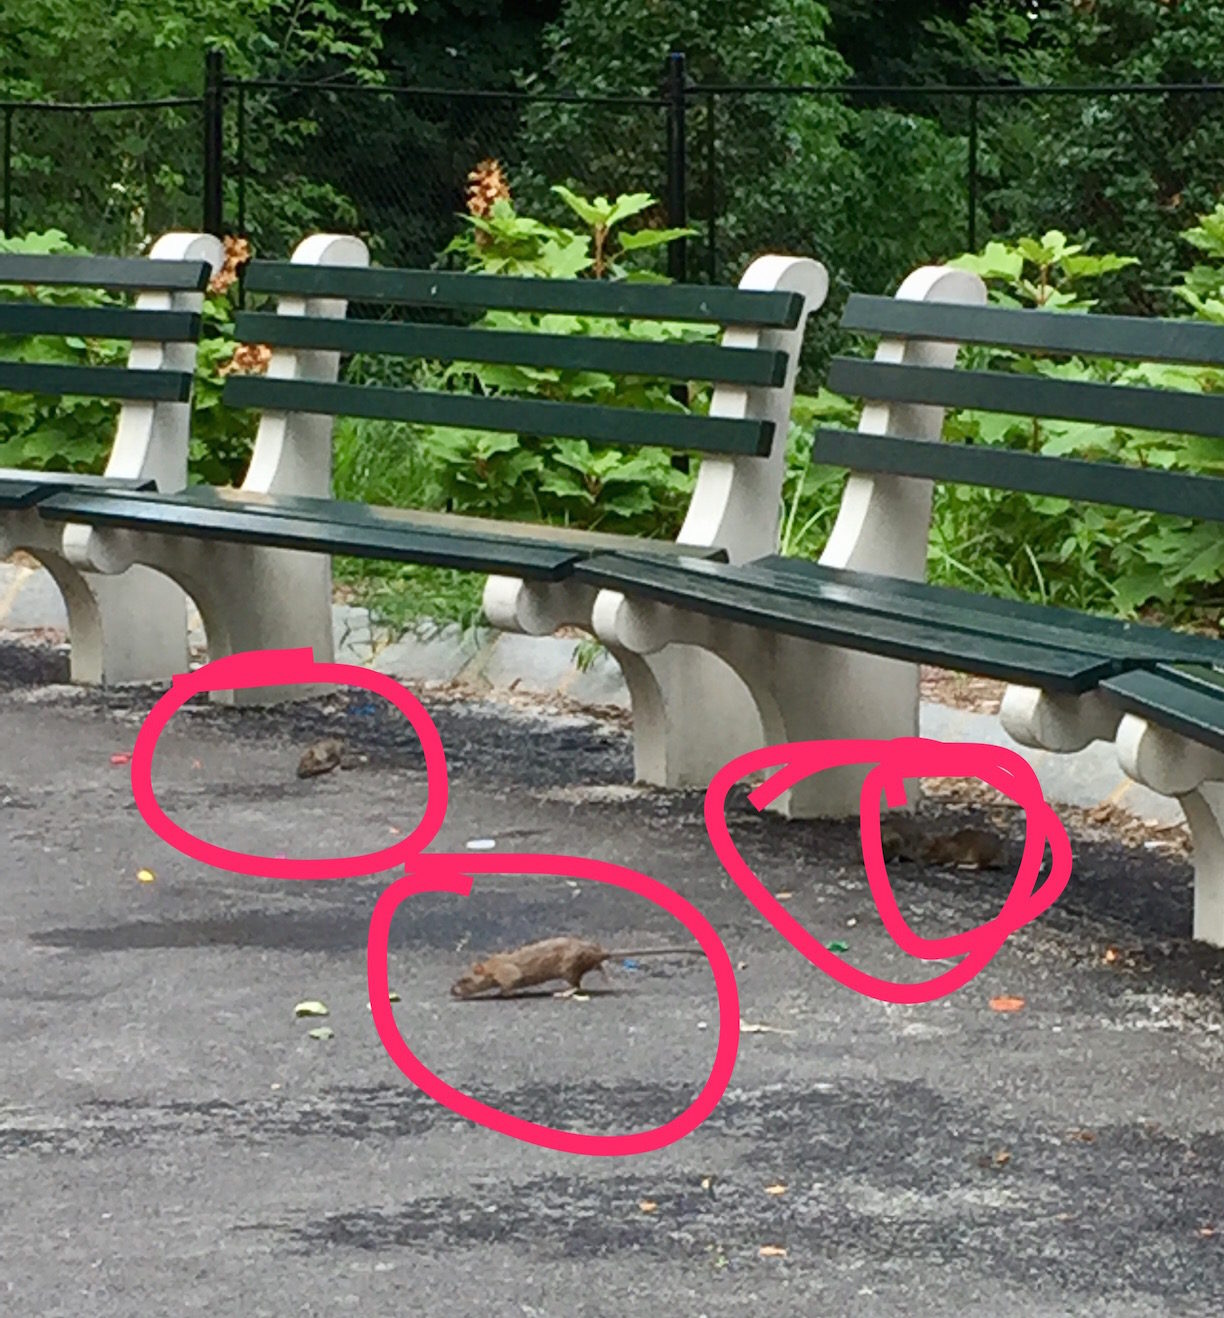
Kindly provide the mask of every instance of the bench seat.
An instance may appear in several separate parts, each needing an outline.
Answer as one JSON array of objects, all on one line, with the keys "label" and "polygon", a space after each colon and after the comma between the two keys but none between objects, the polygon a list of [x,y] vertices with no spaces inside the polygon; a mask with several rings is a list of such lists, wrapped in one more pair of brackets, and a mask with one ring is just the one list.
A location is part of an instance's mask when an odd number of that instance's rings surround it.
[{"label": "bench seat", "polygon": [[[1016,742],[1042,751],[1075,752],[1099,740],[1114,742],[1122,770],[1135,781],[1181,801],[1194,836],[1195,937],[1224,947],[1224,640],[1137,622],[926,583],[934,484],[972,486],[1057,502],[1036,506],[1043,517],[1096,505],[1218,525],[1224,521],[1224,483],[1206,460],[1176,462],[1181,444],[1193,458],[1224,437],[1224,400],[1209,376],[1190,389],[1180,384],[1185,368],[1224,365],[1224,325],[984,305],[986,288],[969,270],[931,268],[912,274],[894,299],[852,294],[842,316],[842,329],[878,339],[874,357],[836,357],[829,368],[829,389],[863,399],[858,430],[817,428],[812,462],[848,473],[838,514],[819,562],[761,553],[733,566],[683,560],[651,565],[619,552],[578,563],[573,574],[601,592],[593,609],[600,638],[650,655],[677,643],[707,645],[738,674],[756,707],[769,744],[841,739],[888,740],[918,733],[920,663],[1004,680],[999,721]],[[778,804],[792,815],[847,816],[859,809],[863,769],[819,773],[795,784]],[[1101,359],[1182,367],[1173,373],[1083,366]],[[1129,433],[1154,431],[1164,460],[1147,459]],[[1078,432],[1048,428],[1050,423],[1089,423]],[[945,437],[945,414],[952,407],[959,417]],[[1040,358],[1013,368],[1017,351]],[[974,347],[958,369],[960,345]],[[1070,370],[1049,358],[1071,358]]]},{"label": "bench seat", "polygon": [[670,541],[645,542],[635,537],[298,496],[272,495],[200,486],[172,494],[126,492],[115,498],[103,490],[70,490],[43,498],[38,509],[45,519],[157,532],[167,535],[415,563],[553,582],[565,579],[579,560],[591,554],[633,547],[650,556],[674,557],[682,554],[722,561],[727,557],[722,548],[681,545]]},{"label": "bench seat", "polygon": [[871,585],[847,585],[843,575],[808,562],[767,559],[740,566],[719,565],[682,558],[668,562],[651,561],[636,553],[598,554],[574,566],[575,577],[596,587],[621,591],[730,621],[884,657],[956,668],[1002,681],[1021,680],[1036,674],[1048,688],[1073,694],[1093,689],[1104,679],[1142,661],[1139,644],[1128,658],[1123,637],[1110,649],[1074,629],[1075,614],[1061,631],[1048,624],[1040,633],[1030,625],[1019,640],[1002,632],[998,616],[986,611],[974,615],[972,595],[958,606],[932,600],[925,609],[907,592],[890,596]]},{"label": "bench seat", "polygon": [[1151,720],[1194,742],[1224,753],[1224,672],[1211,667],[1190,665],[1160,665],[1152,669],[1136,670],[1112,677],[1101,683],[1102,694],[1111,702],[1127,713]]},{"label": "bench seat", "polygon": [[102,493],[108,491],[140,491],[156,489],[156,482],[150,479],[145,480],[54,472],[39,472],[10,468],[0,468],[0,509],[27,509],[54,495],[69,491],[80,491],[88,493]]}]

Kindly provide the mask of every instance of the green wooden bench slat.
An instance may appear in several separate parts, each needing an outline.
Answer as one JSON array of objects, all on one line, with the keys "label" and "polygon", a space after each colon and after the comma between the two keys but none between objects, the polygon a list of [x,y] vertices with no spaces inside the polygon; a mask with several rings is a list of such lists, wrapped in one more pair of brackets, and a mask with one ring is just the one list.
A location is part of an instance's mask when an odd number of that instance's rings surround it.
[{"label": "green wooden bench slat", "polygon": [[945,665],[998,680],[1036,682],[1049,689],[1076,692],[1091,690],[1103,677],[1118,671],[1117,661],[1098,655],[1035,645],[994,634],[957,633],[903,616],[885,616],[826,601],[807,600],[780,592],[769,573],[731,572],[722,566],[695,560],[653,561],[629,554],[599,554],[573,565],[575,578],[591,585],[620,590],[729,620],[891,658]]},{"label": "green wooden bench slat", "polygon": [[1038,376],[988,371],[967,371],[896,364],[837,357],[829,370],[829,389],[879,402],[896,401],[1074,420],[1126,427],[1224,438],[1224,399],[1211,395],[1150,388],[1067,381]]},{"label": "green wooden bench slat", "polygon": [[228,406],[276,411],[294,411],[465,428],[579,438],[597,443],[633,446],[664,446],[680,450],[766,456],[772,440],[773,423],[763,420],[734,419],[528,399],[495,398],[369,386],[277,379],[253,375],[230,375],[226,381],[223,397]]},{"label": "green wooden bench slat", "polygon": [[118,291],[202,291],[207,288],[211,275],[209,264],[201,261],[176,261],[145,258],[123,258],[107,256],[11,253],[0,253],[0,285],[55,286],[85,287]]},{"label": "green wooden bench slat", "polygon": [[581,554],[577,549],[493,535],[478,539],[470,536],[384,526],[345,524],[328,518],[324,500],[317,517],[295,517],[229,508],[192,507],[182,501],[156,495],[128,494],[118,497],[80,493],[55,494],[37,504],[40,515],[52,521],[123,527],[170,535],[434,565],[479,572],[498,572],[547,581],[561,580]]},{"label": "green wooden bench slat", "polygon": [[66,490],[100,491],[105,490],[127,491],[156,490],[156,482],[150,479],[117,478],[57,472],[41,472],[12,468],[0,468],[0,508],[23,508],[32,506],[42,499]]},{"label": "green wooden bench slat", "polygon": [[748,385],[779,386],[786,380],[786,354],[762,349],[736,349],[707,344],[664,343],[593,337],[318,317],[297,317],[259,312],[243,312],[237,318],[235,333],[239,341],[304,349],[370,353],[448,361],[494,363]]},{"label": "green wooden bench slat", "polygon": [[0,361],[0,391],[62,397],[71,396],[105,397],[120,400],[187,402],[191,397],[193,378],[188,372],[93,366],[78,366]]},{"label": "green wooden bench slat", "polygon": [[588,554],[604,550],[623,550],[632,547],[649,556],[688,556],[724,562],[726,549],[679,544],[666,540],[644,540],[634,536],[525,522],[517,522],[447,513],[315,498],[308,496],[274,495],[201,485],[162,497],[188,506],[219,509],[232,508],[291,517],[322,517],[341,526],[372,527],[501,540],[511,538],[553,547],[577,548]]},{"label": "green wooden bench slat", "polygon": [[247,266],[243,285],[248,292],[311,298],[342,299],[358,303],[381,303],[461,309],[509,310],[644,319],[658,319],[765,328],[795,328],[801,320],[803,296],[795,292],[772,292],[694,285],[663,285],[589,279],[552,279],[401,269],[368,268],[254,261]]},{"label": "green wooden bench slat", "polygon": [[1214,521],[1224,521],[1224,479],[1037,454],[987,446],[876,435],[820,427],[813,445],[813,461],[857,471],[910,476],[1028,493]]},{"label": "green wooden bench slat", "polygon": [[1114,359],[1211,365],[1224,365],[1224,326],[1194,321],[973,306],[856,294],[849,296],[840,325],[846,330],[898,338],[981,344],[1070,355],[1100,356]]},{"label": "green wooden bench slat", "polygon": [[1027,635],[1034,629],[1075,627],[1083,644],[1100,653],[1130,659],[1211,663],[1224,660],[1224,644],[1213,638],[1175,631],[1151,624],[1083,613],[1054,606],[1000,598],[944,586],[825,566],[806,559],[771,555],[752,562],[752,568],[773,574],[781,590],[787,578],[797,578],[805,587],[808,581],[819,580],[856,589],[878,599],[894,601],[897,610],[922,610],[929,603],[972,612],[1008,635]]},{"label": "green wooden bench slat", "polygon": [[[884,588],[891,579],[879,576],[853,582],[839,579],[813,561],[791,560],[798,565],[784,572],[772,567],[770,559],[722,569],[725,579],[759,584],[766,579],[783,596],[836,605],[893,618],[904,618],[942,628],[949,634],[973,633],[990,637],[1000,636],[1000,617],[996,610],[978,608],[980,597],[968,592],[956,592],[957,598],[938,597],[918,583],[904,583],[914,588],[902,593]],[[1091,635],[1091,648],[1096,654],[1119,661],[1119,668],[1157,663],[1180,656],[1176,645],[1165,645],[1166,632],[1158,627],[1135,627],[1128,629],[1116,622],[1112,629]],[[1027,618],[1010,633],[1034,645],[1041,643],[1057,650],[1083,651],[1084,635],[1076,610],[1051,609],[1044,619]],[[1224,646],[1218,646],[1215,654],[1224,663]]]},{"label": "green wooden bench slat", "polygon": [[1224,694],[1212,675],[1200,675],[1162,666],[1153,670],[1138,670],[1109,678],[1101,684],[1102,694],[1126,712],[1133,713],[1216,750],[1224,753]]},{"label": "green wooden bench slat", "polygon": [[86,307],[18,302],[0,302],[0,335],[52,335],[168,342],[191,342],[199,338],[202,320],[199,314],[188,312],[141,310],[118,307]]}]

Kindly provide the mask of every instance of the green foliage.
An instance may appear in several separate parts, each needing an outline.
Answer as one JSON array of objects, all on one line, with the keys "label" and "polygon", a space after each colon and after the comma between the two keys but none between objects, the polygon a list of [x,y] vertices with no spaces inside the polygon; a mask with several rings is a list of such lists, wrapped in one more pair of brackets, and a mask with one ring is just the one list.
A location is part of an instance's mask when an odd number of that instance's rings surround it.
[{"label": "green foliage", "polygon": [[[1076,96],[988,97],[980,101],[982,181],[979,220],[985,230],[1016,233],[1062,227],[1078,239],[1090,233],[1106,249],[1140,253],[1143,265],[1113,282],[1107,294],[1109,309],[1164,313],[1171,310],[1168,288],[1176,281],[1182,260],[1181,234],[1195,214],[1214,207],[1224,164],[1224,146],[1215,127],[1219,99],[1211,94],[1092,94]],[[1075,84],[1194,83],[1216,81],[1224,35],[1224,7],[1210,0],[1092,0],[1043,0],[1039,5],[1020,7],[1008,0],[974,0],[966,17],[948,15],[933,23],[915,72],[951,81]],[[946,128],[963,131],[963,108],[951,103],[938,113]]]},{"label": "green foliage", "polygon": [[1083,280],[1095,279],[1138,264],[1137,258],[1089,254],[1085,244],[1071,244],[1060,231],[1051,230],[1039,238],[1023,237],[1013,244],[994,241],[987,243],[981,254],[965,254],[947,263],[977,274],[986,282],[994,304],[1013,307],[1028,306],[1050,310],[1088,310],[1098,304],[1096,300],[1083,298],[1078,287]]},{"label": "green foliage", "polygon": [[[660,536],[674,535],[684,517],[692,478],[676,470],[665,450],[647,448],[631,451],[593,446],[577,438],[551,438],[444,428],[422,428],[421,445],[431,458],[443,500],[453,511]],[[590,200],[562,187],[555,189],[572,214],[587,226],[584,232],[517,214],[509,200],[495,202],[488,217],[465,216],[469,229],[450,244],[445,254],[459,256],[470,272],[550,278],[660,279],[629,265],[638,252],[674,241],[677,231],[646,228],[626,233],[620,226],[658,204],[648,193],[632,193]],[[598,372],[476,363],[428,364],[418,382],[432,388],[659,410],[685,410],[665,383]],[[664,342],[710,339],[715,328],[659,321],[625,321],[605,317],[492,311],[478,322],[483,328]],[[707,391],[693,391],[688,406],[705,406]]]},{"label": "green foliage", "polygon": [[[1132,616],[1144,606],[1182,617],[1218,595],[1224,554],[1217,527],[1182,519],[1098,505],[1072,505],[1066,500],[948,485],[937,492],[932,571],[937,578],[979,589]],[[1214,474],[1224,473],[1224,455],[1216,444],[1192,437],[1070,421],[1013,417],[994,412],[949,412],[945,431],[950,439],[1127,465]],[[975,271],[987,282],[992,303],[1009,306],[1029,305],[1057,311],[1083,312],[1097,305],[1099,298],[1086,296],[1083,285],[1135,266],[1135,258],[1092,254],[1053,230],[1040,238],[988,244],[981,254],[963,256],[951,264]],[[962,353],[967,365],[986,366],[1064,379],[1209,392],[1224,388],[1224,370],[1079,358],[1057,360],[1045,355],[967,347]],[[1193,239],[1202,247],[1205,231],[1201,226]]]},{"label": "green foliage", "polygon": [[[826,40],[827,12],[817,0],[662,0],[645,6],[638,0],[568,0],[557,23],[546,30],[544,68],[523,80],[529,90],[577,91],[589,96],[625,94],[660,97],[666,52],[684,50],[691,81],[708,83],[780,82],[830,85],[843,81],[850,72]],[[755,253],[791,246],[803,251],[829,251],[842,196],[845,160],[839,142],[850,118],[836,98],[747,96],[726,107],[711,127],[703,101],[696,99],[689,110],[691,210],[704,215],[706,199],[714,192],[719,220],[719,266],[740,270]],[[545,184],[559,179],[577,190],[615,195],[641,176],[661,177],[666,169],[664,109],[660,106],[535,102],[525,113],[522,146],[523,193],[534,209],[545,212],[550,198]],[[714,178],[707,175],[707,145],[712,126],[718,166]],[[694,269],[702,268],[706,256],[693,244]]]},{"label": "green foliage", "polygon": [[[58,399],[0,391],[0,465],[37,470],[55,469],[87,473],[101,472],[113,440],[117,404],[105,399],[75,397]],[[0,354],[5,360],[68,365],[123,365],[129,348],[126,343],[38,335],[0,337]],[[0,289],[3,300],[35,300],[44,304],[99,306],[116,300],[98,291],[55,287],[31,289],[9,286]],[[72,253],[77,251],[62,232],[53,231],[16,238],[0,238],[0,251],[30,253]]]}]

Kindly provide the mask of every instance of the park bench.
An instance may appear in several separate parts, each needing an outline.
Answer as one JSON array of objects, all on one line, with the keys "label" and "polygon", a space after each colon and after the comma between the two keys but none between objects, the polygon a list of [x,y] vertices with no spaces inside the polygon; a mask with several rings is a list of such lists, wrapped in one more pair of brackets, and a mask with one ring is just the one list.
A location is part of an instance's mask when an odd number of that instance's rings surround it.
[{"label": "park bench", "polygon": [[[12,296],[0,295],[0,394],[62,399],[97,398],[120,403],[104,475],[88,476],[68,471],[0,470],[0,559],[20,548],[47,566],[65,598],[71,642],[71,674],[79,682],[166,680],[186,667],[188,634],[185,597],[174,583],[142,566],[112,578],[81,571],[65,557],[61,528],[38,516],[37,505],[54,494],[75,491],[112,495],[140,490],[178,488],[186,484],[189,417],[204,290],[221,260],[221,243],[205,234],[169,233],[158,240],[146,258],[41,253],[0,253],[0,288],[12,290]],[[66,363],[56,347],[65,339],[126,341],[131,344],[125,366]],[[96,298],[80,297],[81,289],[98,293]],[[128,306],[112,295],[129,296]]]},{"label": "park bench", "polygon": [[[810,260],[767,255],[754,262],[736,289],[580,279],[558,280],[370,267],[366,246],[354,237],[319,234],[303,240],[289,262],[252,262],[243,281],[249,308],[236,318],[237,339],[272,349],[266,374],[232,374],[225,383],[224,402],[261,413],[252,461],[241,488],[145,492],[74,491],[51,497],[39,506],[44,518],[75,523],[81,562],[111,569],[139,561],[166,572],[188,591],[201,613],[212,657],[265,648],[310,647],[320,662],[332,657],[331,554],[388,559],[488,573],[484,607],[493,625],[540,634],[567,624],[589,627],[590,588],[573,585],[572,567],[588,553],[634,547],[662,560],[680,553],[734,561],[762,553],[776,541],[791,401],[807,317],[823,303],[828,283],[824,268]],[[657,446],[702,457],[679,544],[563,528],[338,501],[332,493],[332,436],[335,417],[581,439],[597,445]],[[715,385],[707,415],[526,397],[340,379],[341,360],[355,354],[379,362],[491,363]],[[663,719],[664,691],[679,682],[671,656],[655,664],[628,655],[639,773],[654,780],[679,773]],[[681,322],[723,329],[718,343],[616,338],[601,326],[607,322]],[[472,322],[489,310],[533,314],[533,328],[522,332]],[[706,654],[693,654],[693,674],[707,669],[708,692],[732,677]],[[588,335],[553,330],[548,317],[581,318],[595,331]],[[262,701],[304,692],[300,689],[245,693]],[[697,699],[692,681],[670,701]],[[254,308],[259,299],[275,299],[275,310]]]},{"label": "park bench", "polygon": [[[829,370],[830,389],[866,400],[858,431],[819,428],[812,460],[850,472],[836,524],[819,562],[765,555],[751,563],[723,564],[676,557],[656,564],[625,553],[596,554],[575,567],[578,577],[604,589],[592,611],[597,634],[610,644],[649,652],[675,642],[710,646],[735,669],[751,692],[766,744],[821,738],[888,738],[918,735],[918,664],[998,678],[1009,683],[1001,711],[1003,725],[1020,743],[1049,750],[1075,751],[1098,739],[1115,740],[1123,769],[1136,780],[1182,801],[1193,833],[1196,878],[1195,937],[1224,946],[1224,643],[1212,637],[932,585],[925,581],[933,481],[956,483],[1224,522],[1224,479],[941,440],[946,408],[954,408],[1224,439],[1224,396],[988,369],[954,369],[961,343],[1038,353],[1057,358],[1097,358],[1216,366],[1224,364],[1224,325],[986,307],[982,283],[963,271],[929,268],[913,274],[895,298],[851,296],[842,319],[844,330],[880,337],[874,359],[837,357]],[[857,815],[864,765],[812,776],[792,789],[781,808],[792,815]]]}]

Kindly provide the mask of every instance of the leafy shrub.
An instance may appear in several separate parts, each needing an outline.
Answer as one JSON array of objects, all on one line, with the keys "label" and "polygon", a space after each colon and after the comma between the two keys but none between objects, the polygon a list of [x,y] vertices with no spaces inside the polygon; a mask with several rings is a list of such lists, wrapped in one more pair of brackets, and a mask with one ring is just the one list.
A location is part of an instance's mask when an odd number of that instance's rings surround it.
[{"label": "leafy shrub", "polygon": [[[655,448],[628,450],[592,445],[583,440],[421,426],[418,433],[446,506],[457,512],[658,536],[674,536],[683,519],[693,478],[675,468],[669,453]],[[629,267],[635,253],[671,242],[684,231],[650,228],[625,233],[620,226],[657,204],[648,193],[587,200],[560,186],[555,191],[586,228],[578,230],[518,215],[507,195],[496,198],[485,213],[465,215],[467,227],[445,250],[473,272],[548,278],[590,277],[658,282],[663,277]],[[668,384],[592,371],[477,363],[424,364],[415,380],[422,387],[507,397],[520,396],[661,411],[700,410],[708,404],[708,390],[692,390],[686,403],[676,401]],[[491,311],[477,323],[487,329],[635,339],[652,342],[707,340],[717,335],[716,328],[658,321],[623,321],[607,317]]]}]

